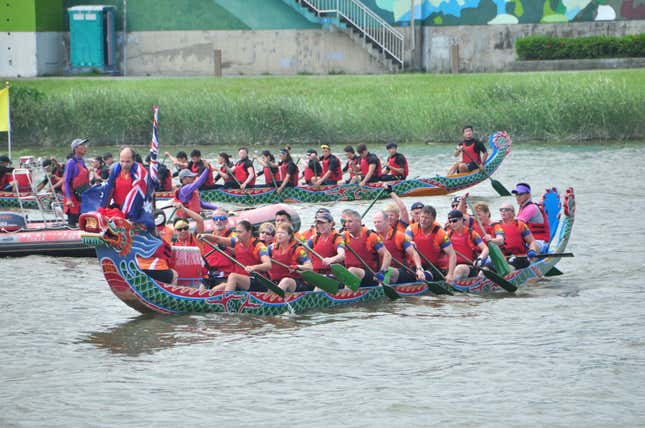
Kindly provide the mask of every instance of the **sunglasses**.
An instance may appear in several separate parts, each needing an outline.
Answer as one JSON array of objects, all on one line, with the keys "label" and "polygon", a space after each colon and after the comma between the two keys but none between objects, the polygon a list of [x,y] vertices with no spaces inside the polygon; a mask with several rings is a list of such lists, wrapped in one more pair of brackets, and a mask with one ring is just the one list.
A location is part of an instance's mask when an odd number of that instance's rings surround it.
[{"label": "sunglasses", "polygon": [[519,192],[515,194],[515,196],[519,196],[528,194],[527,192],[523,192],[519,193]]},{"label": "sunglasses", "polygon": [[183,227],[182,227],[175,229],[178,231],[188,231],[189,229],[189,227],[187,226]]},{"label": "sunglasses", "polygon": [[456,218],[452,218],[454,219],[449,219],[449,222],[452,223],[456,223],[460,221],[462,219]]},{"label": "sunglasses", "polygon": [[509,212],[513,210],[510,208],[500,208],[499,211],[502,212]]},{"label": "sunglasses", "polygon": [[222,215],[220,216],[215,216],[213,217],[213,221],[225,221],[227,220],[227,216]]}]

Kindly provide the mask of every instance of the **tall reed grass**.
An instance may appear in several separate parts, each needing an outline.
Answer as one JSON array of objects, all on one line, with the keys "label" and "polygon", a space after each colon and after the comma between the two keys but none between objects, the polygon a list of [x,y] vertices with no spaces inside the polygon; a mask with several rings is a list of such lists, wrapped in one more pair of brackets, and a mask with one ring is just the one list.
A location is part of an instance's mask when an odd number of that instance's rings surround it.
[{"label": "tall reed grass", "polygon": [[377,76],[311,76],[209,79],[44,79],[12,81],[11,99],[13,139],[23,145],[56,145],[80,136],[88,136],[97,144],[143,144],[150,140],[151,105],[160,104],[160,138],[164,144],[184,145],[233,144],[290,144],[324,142],[343,144],[347,143],[395,141],[449,141],[459,138],[463,124],[470,123],[481,133],[506,129],[516,140],[608,140],[645,139],[645,70],[622,71],[459,75],[412,74]]}]

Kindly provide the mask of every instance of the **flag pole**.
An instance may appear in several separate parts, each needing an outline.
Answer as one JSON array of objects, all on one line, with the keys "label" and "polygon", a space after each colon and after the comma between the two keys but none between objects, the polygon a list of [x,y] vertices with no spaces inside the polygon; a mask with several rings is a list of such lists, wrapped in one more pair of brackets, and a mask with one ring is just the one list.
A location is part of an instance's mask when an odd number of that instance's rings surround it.
[{"label": "flag pole", "polygon": [[8,128],[7,133],[8,131],[8,156],[11,160],[12,157],[12,153],[11,134],[11,129],[10,108],[10,97],[9,90],[10,85],[8,81],[5,82],[5,87],[7,90],[7,114]]}]

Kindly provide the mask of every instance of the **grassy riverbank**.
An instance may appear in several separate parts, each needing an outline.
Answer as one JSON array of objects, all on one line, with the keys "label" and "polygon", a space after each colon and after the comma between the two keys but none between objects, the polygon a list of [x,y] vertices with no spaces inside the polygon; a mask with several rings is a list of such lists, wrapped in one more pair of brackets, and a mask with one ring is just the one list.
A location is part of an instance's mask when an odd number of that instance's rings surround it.
[{"label": "grassy riverbank", "polygon": [[[11,82],[13,141],[21,145],[55,145],[79,136],[88,136],[98,144],[144,143],[150,140],[151,105],[160,104],[160,138],[163,144],[191,145],[334,142],[351,143],[395,140],[400,141],[452,141],[459,137],[464,123],[472,123],[481,134],[499,129],[508,131],[515,141],[551,139],[575,141],[589,139],[612,140],[645,139],[645,70],[544,73],[451,75],[413,74],[377,76],[311,76],[208,79],[140,79],[70,78],[24,79]],[[6,141],[6,133],[2,133],[0,142]]]}]

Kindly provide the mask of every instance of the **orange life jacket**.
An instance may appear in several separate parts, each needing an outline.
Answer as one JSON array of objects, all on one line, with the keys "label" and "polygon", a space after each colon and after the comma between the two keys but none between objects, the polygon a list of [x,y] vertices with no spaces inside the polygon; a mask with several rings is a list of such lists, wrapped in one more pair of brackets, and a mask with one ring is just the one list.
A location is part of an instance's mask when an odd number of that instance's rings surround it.
[{"label": "orange life jacket", "polygon": [[[368,239],[373,232],[365,227],[363,227],[359,236],[360,237],[352,237],[347,230],[343,234],[346,246],[351,247],[372,270],[378,271],[379,255],[371,249],[367,247]],[[355,267],[365,269],[364,264],[354,256],[352,252],[348,250],[345,256],[345,267]]]},{"label": "orange life jacket", "polygon": [[525,255],[527,251],[526,245],[521,235],[521,225],[519,220],[515,220],[510,223],[499,223],[504,232],[504,243],[501,248],[505,255]]},{"label": "orange life jacket", "polygon": [[[301,248],[300,244],[294,241],[290,241],[283,252],[278,243],[272,245],[271,257],[277,261],[288,266],[298,264],[297,255],[298,248]],[[293,272],[277,263],[272,263],[269,273],[270,280],[278,281],[286,277],[297,279],[302,277],[297,272]]]}]

